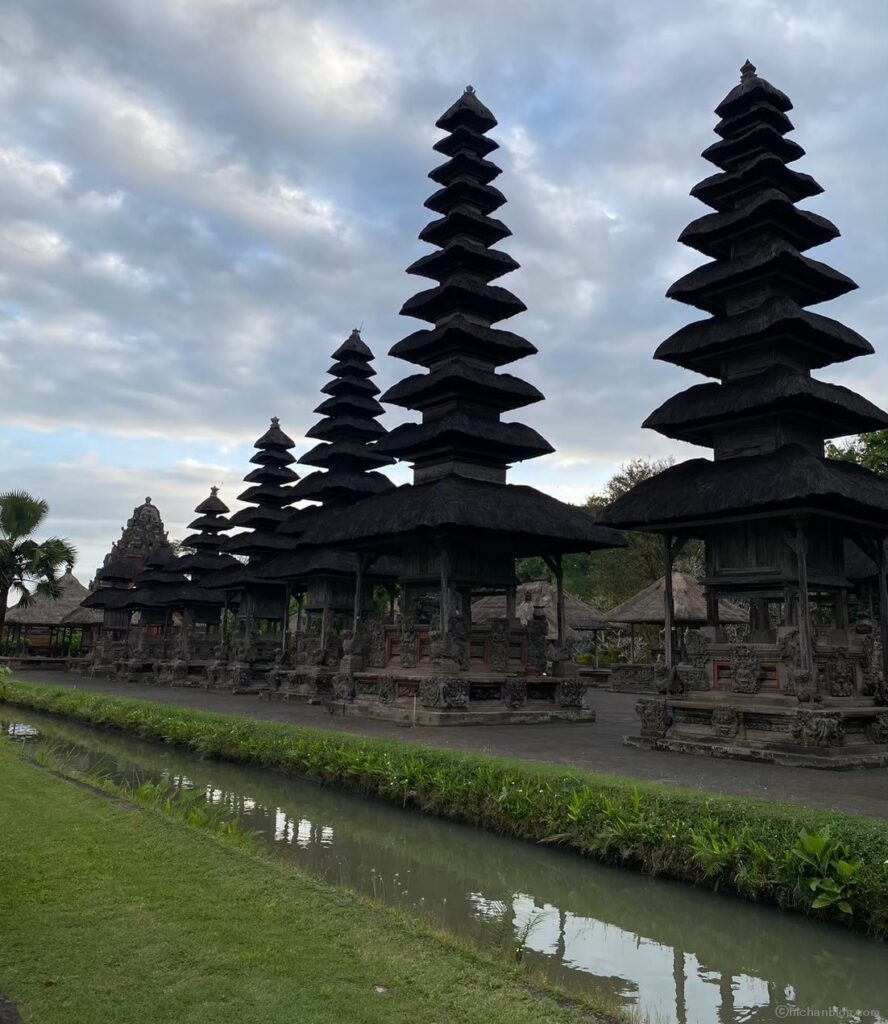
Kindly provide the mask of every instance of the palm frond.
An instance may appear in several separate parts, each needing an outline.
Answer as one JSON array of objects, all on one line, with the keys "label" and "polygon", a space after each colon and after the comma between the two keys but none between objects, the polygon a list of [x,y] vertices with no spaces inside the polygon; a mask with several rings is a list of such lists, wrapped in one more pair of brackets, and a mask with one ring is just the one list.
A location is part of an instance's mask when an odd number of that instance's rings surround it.
[{"label": "palm frond", "polygon": [[46,500],[36,498],[24,491],[7,491],[0,494],[0,531],[4,538],[15,541],[28,537],[38,528],[48,513],[49,509]]}]

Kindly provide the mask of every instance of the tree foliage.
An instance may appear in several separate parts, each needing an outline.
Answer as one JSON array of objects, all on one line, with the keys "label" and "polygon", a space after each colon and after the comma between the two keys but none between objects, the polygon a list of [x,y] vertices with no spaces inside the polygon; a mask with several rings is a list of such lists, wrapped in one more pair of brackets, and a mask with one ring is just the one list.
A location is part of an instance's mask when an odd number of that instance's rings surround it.
[{"label": "tree foliage", "polygon": [[26,606],[37,594],[57,598],[60,592],[60,571],[67,564],[73,564],[76,554],[72,544],[61,538],[51,537],[41,542],[34,540],[33,536],[44,522],[49,510],[46,502],[23,491],[0,492],[0,633],[5,622],[9,593],[18,593],[20,605]]},{"label": "tree foliage", "polygon": [[882,476],[888,477],[888,430],[882,430],[863,434],[841,445],[828,444],[826,448],[827,458],[856,463]]},{"label": "tree foliage", "polygon": [[[663,576],[663,541],[659,535],[625,532],[628,547],[587,554],[566,555],[563,559],[565,589],[605,612]],[[636,458],[622,465],[601,491],[592,494],[581,508],[593,517],[597,517],[611,504],[638,484],[656,475],[673,464],[673,459],[651,460]],[[692,542],[686,546],[677,560],[675,567],[698,578],[703,574],[703,545],[699,542]],[[520,580],[541,579],[552,581],[552,575],[541,558],[519,560],[517,571]]]}]

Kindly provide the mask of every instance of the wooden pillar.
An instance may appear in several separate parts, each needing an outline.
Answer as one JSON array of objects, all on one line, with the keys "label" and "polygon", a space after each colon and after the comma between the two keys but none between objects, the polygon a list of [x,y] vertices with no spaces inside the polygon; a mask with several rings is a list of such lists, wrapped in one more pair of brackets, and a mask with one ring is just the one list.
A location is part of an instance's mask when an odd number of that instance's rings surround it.
[{"label": "wooden pillar", "polygon": [[848,629],[849,622],[848,605],[848,598],[847,591],[843,589],[838,592],[834,598],[834,622],[837,629],[844,631]]},{"label": "wooden pillar", "polygon": [[514,620],[516,613],[516,594],[515,589],[510,587],[505,591],[505,614],[507,619]]},{"label": "wooden pillar", "polygon": [[395,618],[395,602],[396,598],[395,593],[395,585],[390,583],[387,587],[389,598],[388,623],[394,624]]},{"label": "wooden pillar", "polygon": [[560,652],[563,647],[565,642],[565,605],[563,579],[563,564],[561,554],[556,554],[553,559],[553,563],[556,585],[557,644]]},{"label": "wooden pillar", "polygon": [[885,539],[880,537],[877,541],[878,559],[879,615],[882,667],[882,685],[878,694],[879,700],[884,703],[888,694],[888,580],[886,580],[886,571],[888,571],[888,556],[886,558]]},{"label": "wooden pillar", "polygon": [[355,578],[355,588],[353,618],[353,631],[356,635],[361,622],[362,614],[363,582],[364,573],[366,558],[362,553],[357,556],[357,564]]},{"label": "wooden pillar", "polygon": [[808,542],[803,521],[799,520],[796,523],[796,532],[790,543],[796,555],[798,580],[798,623],[800,646],[801,669],[809,674],[811,688],[816,690],[817,684],[813,647],[809,597],[808,590],[807,559]]},{"label": "wooden pillar", "polygon": [[288,646],[290,619],[290,606],[291,588],[290,583],[288,580],[284,585],[285,591],[284,606],[283,625],[281,647],[282,653],[286,653]]},{"label": "wooden pillar", "polygon": [[664,535],[664,632],[665,666],[670,671],[674,666],[674,601],[672,576],[674,553],[674,547],[671,535]]},{"label": "wooden pillar", "polygon": [[326,646],[327,633],[329,626],[329,578],[324,577],[323,584],[323,600],[321,618],[320,643],[322,651]]},{"label": "wooden pillar", "polygon": [[441,542],[439,559],[440,565],[440,628],[442,633],[446,633],[449,629],[450,623],[450,567],[449,550],[447,544]]},{"label": "wooden pillar", "polygon": [[719,620],[719,604],[717,594],[712,587],[707,586],[705,590],[707,617],[707,625],[711,627],[718,627],[720,623]]}]

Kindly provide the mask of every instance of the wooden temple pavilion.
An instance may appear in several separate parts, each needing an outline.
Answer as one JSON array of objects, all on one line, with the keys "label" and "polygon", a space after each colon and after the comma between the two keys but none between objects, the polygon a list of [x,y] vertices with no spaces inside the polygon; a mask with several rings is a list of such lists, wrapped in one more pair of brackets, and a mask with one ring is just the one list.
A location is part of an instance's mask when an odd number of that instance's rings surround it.
[{"label": "wooden temple pavilion", "polygon": [[331,379],[322,389],[324,399],[314,411],[323,417],[306,434],[318,443],[300,458],[299,462],[316,468],[292,486],[293,501],[309,501],[317,504],[292,511],[276,532],[292,541],[293,550],[270,559],[257,571],[262,579],[286,582],[289,595],[303,595],[302,628],[297,634],[296,643],[282,649],[268,677],[271,695],[312,701],[332,697],[332,681],[339,668],[345,634],[353,632],[356,622],[372,613],[374,585],[392,585],[399,575],[400,562],[388,556],[370,558],[348,551],[299,546],[299,536],[333,510],[346,508],[369,496],[387,493],[395,487],[391,480],[377,470],[395,461],[377,450],[376,443],[387,432],[377,419],[384,411],[376,397],[380,390],[374,383],[373,354],[356,328],[332,355]]},{"label": "wooden temple pavilion", "polygon": [[237,607],[231,636],[225,638],[221,656],[207,667],[207,679],[211,685],[237,690],[254,689],[274,663],[277,654],[285,642],[289,626],[288,603],[285,584],[260,578],[258,569],[272,558],[293,545],[275,531],[288,518],[288,508],[296,499],[291,484],[300,478],[292,468],[294,441],[281,429],[278,417],[272,417],[269,428],[255,443],[256,453],[249,460],[256,466],[243,478],[250,486],[237,497],[248,505],[233,514],[227,519],[231,527],[242,527],[244,531],[224,540],[219,548],[223,553],[238,556],[247,561],[208,574],[201,578],[201,585],[228,594],[226,606]]},{"label": "wooden temple pavilion", "polygon": [[[874,351],[867,341],[838,322],[805,309],[854,289],[851,279],[802,253],[839,235],[827,218],[798,208],[797,203],[823,191],[814,179],[787,166],[804,154],[789,138],[791,101],[746,63],[739,83],[716,108],[718,140],[702,154],[719,169],[691,191],[713,211],[690,223],[679,239],[711,260],[674,283],[667,294],[710,315],[679,330],[659,346],[655,357],[712,378],[666,401],[644,424],[664,435],[714,449],[714,461],[699,459],[679,464],[640,484],[605,510],[600,520],[610,525],[662,534],[667,582],[675,555],[688,538],[704,539],[709,613],[706,626],[689,639],[686,664],[675,664],[673,644],[667,643],[667,661],[675,666],[668,696],[639,702],[640,736],[631,741],[649,747],[788,761],[829,767],[888,762],[888,711],[885,707],[888,651],[888,593],[885,582],[885,539],[888,534],[888,482],[860,466],[824,458],[824,439],[888,427],[888,415],[849,389],[816,380],[810,371]],[[844,549],[848,539],[863,548],[881,568],[878,637],[869,623],[849,625]],[[718,620],[718,599],[733,595],[745,597],[752,605],[750,642],[730,644]],[[667,585],[665,599],[667,630],[674,619],[673,596]]]},{"label": "wooden temple pavilion", "polygon": [[385,626],[380,642],[369,649],[364,631],[358,628],[337,683],[335,710],[394,718],[414,717],[420,723],[523,720],[582,716],[582,681],[562,674],[567,665],[555,664],[555,675],[547,674],[545,627],[522,626],[510,606],[502,619],[483,625],[472,622],[472,598],[487,590],[514,590],[516,557],[542,554],[550,563],[562,595],[561,554],[622,545],[618,532],[594,524],[585,514],[531,488],[506,483],[508,465],[554,450],[533,428],[500,417],[543,398],[535,386],[497,369],[536,352],[530,341],[493,325],[526,309],[509,290],[492,283],[518,266],[509,254],[493,247],[511,233],[493,214],[507,200],[491,183],[501,171],[488,157],[498,146],[487,134],[498,123],[470,86],[436,123],[447,134],[433,147],[446,158],[429,176],[439,187],[424,204],[437,215],[419,235],[436,249],[413,263],[407,271],[435,282],[406,302],[400,312],[431,324],[398,342],[389,353],[422,369],[394,385],[381,400],[420,413],[422,422],[402,424],[376,442],[375,450],[413,465],[413,482],[323,517],[303,535],[303,543],[355,551],[370,558],[386,553],[403,558],[401,622]]},{"label": "wooden temple pavilion", "polygon": [[[3,634],[8,653],[13,661],[26,658],[39,659],[44,663],[57,663],[59,667],[65,667],[69,656],[78,654],[81,649],[89,650],[92,646],[96,623],[94,617],[88,622],[83,620],[92,613],[79,607],[90,591],[73,575],[73,567],[70,563],[58,581],[59,591],[57,598],[40,593],[33,595],[26,605],[18,604],[7,612]],[[80,617],[74,614],[82,610]]]}]

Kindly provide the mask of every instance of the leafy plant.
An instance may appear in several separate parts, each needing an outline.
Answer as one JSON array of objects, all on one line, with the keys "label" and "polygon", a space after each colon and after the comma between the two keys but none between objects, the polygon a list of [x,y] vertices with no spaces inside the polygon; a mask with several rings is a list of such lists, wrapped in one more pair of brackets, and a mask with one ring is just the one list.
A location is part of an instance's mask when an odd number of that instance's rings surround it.
[{"label": "leafy plant", "polygon": [[798,863],[800,876],[813,895],[812,909],[836,908],[844,914],[851,915],[853,911],[851,900],[855,887],[859,884],[862,861],[860,857],[852,859],[848,845],[831,835],[829,828],[824,828],[817,833],[801,832],[797,842],[790,851],[790,856]]}]

